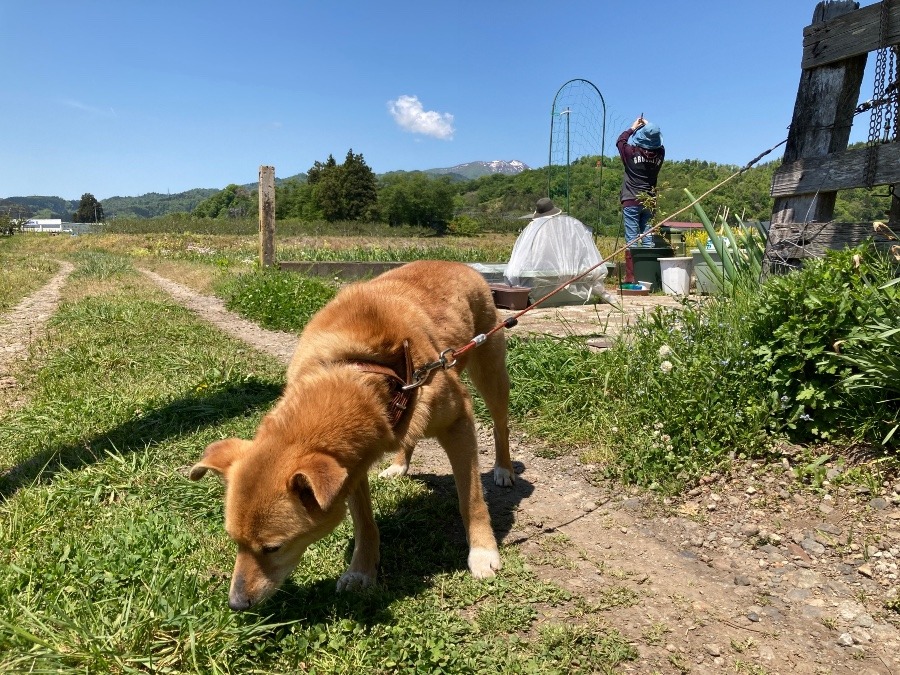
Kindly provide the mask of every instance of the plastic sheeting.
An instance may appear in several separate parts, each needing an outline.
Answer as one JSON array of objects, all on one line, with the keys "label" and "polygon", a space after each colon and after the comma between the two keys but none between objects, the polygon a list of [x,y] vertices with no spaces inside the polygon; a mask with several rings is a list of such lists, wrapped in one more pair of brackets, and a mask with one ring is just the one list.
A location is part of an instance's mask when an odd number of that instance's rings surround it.
[{"label": "plastic sheeting", "polygon": [[[564,214],[536,218],[527,225],[515,242],[505,273],[507,283],[532,288],[531,301],[536,301],[569,279],[600,263],[602,259],[594,243],[591,231],[580,220]],[[607,273],[606,265],[599,265],[596,269],[579,281],[568,285],[564,290],[545,301],[541,306],[552,306],[566,304],[587,303],[593,298],[606,301],[604,283]]]}]

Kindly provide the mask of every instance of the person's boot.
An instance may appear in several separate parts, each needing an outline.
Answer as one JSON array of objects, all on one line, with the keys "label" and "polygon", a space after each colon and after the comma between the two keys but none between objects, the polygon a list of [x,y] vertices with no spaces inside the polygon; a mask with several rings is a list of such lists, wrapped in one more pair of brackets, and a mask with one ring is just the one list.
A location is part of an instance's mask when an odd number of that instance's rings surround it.
[{"label": "person's boot", "polygon": [[634,265],[631,250],[628,248],[626,248],[625,253],[625,274],[624,283],[635,283],[634,274]]}]

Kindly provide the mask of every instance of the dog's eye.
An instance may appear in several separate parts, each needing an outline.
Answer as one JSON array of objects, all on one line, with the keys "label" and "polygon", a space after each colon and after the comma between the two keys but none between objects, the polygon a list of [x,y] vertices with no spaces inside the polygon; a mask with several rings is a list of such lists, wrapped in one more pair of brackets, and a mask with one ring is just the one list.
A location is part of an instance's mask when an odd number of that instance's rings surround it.
[{"label": "dog's eye", "polygon": [[262,547],[262,553],[269,554],[277,552],[281,547],[280,545],[270,545]]}]

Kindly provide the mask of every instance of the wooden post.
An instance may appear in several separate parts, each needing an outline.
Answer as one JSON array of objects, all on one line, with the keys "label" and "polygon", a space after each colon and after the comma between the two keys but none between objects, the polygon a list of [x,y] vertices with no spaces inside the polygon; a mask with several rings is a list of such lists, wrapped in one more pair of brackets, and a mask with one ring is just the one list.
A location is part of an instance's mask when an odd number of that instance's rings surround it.
[{"label": "wooden post", "polygon": [[[862,54],[838,63],[809,69],[802,72],[784,156],[785,164],[803,158],[823,156],[846,149],[868,54]],[[800,195],[775,201],[772,223],[781,222],[801,223],[809,221],[826,222],[832,219],[836,192]],[[839,0],[828,2],[819,2],[813,14],[813,24],[830,20],[857,9],[859,3],[852,0]]]},{"label": "wooden post", "polygon": [[[860,54],[837,62],[803,69],[784,155],[785,164],[801,159],[825,156],[846,149],[868,54]],[[770,271],[772,263],[777,263],[771,247],[784,239],[792,224],[814,222],[827,222],[832,219],[837,192],[818,192],[775,198],[766,255],[766,269]],[[858,3],[853,0],[824,0],[815,7],[812,24],[805,32],[813,31],[819,23],[828,21],[858,9]]]},{"label": "wooden post", "polygon": [[275,249],[274,245],[275,227],[275,180],[274,167],[262,165],[259,169],[259,223],[260,245],[260,266],[267,267],[273,265],[275,261]]}]

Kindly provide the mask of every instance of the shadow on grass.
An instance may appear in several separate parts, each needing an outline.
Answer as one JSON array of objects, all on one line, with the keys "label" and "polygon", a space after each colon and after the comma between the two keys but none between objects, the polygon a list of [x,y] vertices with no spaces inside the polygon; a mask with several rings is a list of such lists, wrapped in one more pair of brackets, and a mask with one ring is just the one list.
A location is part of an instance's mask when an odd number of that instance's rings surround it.
[{"label": "shadow on grass", "polygon": [[266,382],[248,380],[238,383],[231,383],[202,394],[181,397],[161,407],[151,410],[93,438],[83,439],[80,443],[53,447],[33,455],[0,475],[0,498],[7,499],[21,488],[37,482],[48,482],[61,470],[70,470],[91,464],[103,458],[107,449],[121,455],[144,450],[148,444],[161,442],[184,433],[192,433],[201,428],[219,424],[226,420],[253,412],[260,408],[267,407],[281,395],[282,387]]},{"label": "shadow on grass", "polygon": [[[300,585],[290,577],[275,596],[255,611],[269,623],[300,622],[308,625],[332,623],[336,618],[350,618],[364,625],[393,624],[397,619],[392,608],[397,601],[418,595],[433,585],[435,576],[446,573],[467,572],[468,547],[458,508],[456,488],[452,475],[423,474],[411,477],[428,485],[429,492],[402,500],[394,510],[376,517],[381,536],[381,561],[376,584],[368,589],[338,593],[335,578]],[[533,485],[519,475],[513,488],[494,486],[493,473],[482,474],[482,482],[498,542],[502,542],[512,529],[519,503],[533,493]],[[345,563],[349,564],[353,546],[352,539],[345,554]],[[300,569],[306,563],[301,558]],[[228,602],[223,593],[222,602]]]}]

